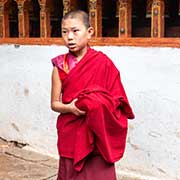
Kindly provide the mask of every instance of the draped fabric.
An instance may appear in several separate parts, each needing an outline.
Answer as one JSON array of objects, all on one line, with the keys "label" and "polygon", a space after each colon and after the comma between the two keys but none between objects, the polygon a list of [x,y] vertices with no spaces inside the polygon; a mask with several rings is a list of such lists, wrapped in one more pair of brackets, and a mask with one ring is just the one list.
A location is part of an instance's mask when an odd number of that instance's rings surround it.
[{"label": "draped fabric", "polygon": [[[62,99],[63,103],[70,103],[73,99],[77,98],[76,105],[79,109],[86,111],[86,115],[78,117],[70,113],[60,114],[57,121],[58,139],[58,149],[61,157],[72,158],[74,167],[79,172],[83,167],[89,154],[94,151],[96,146],[101,155],[107,162],[112,163],[117,162],[124,154],[127,131],[127,119],[133,119],[134,115],[129,103],[124,89],[120,79],[120,74],[118,70],[107,56],[101,52],[99,52],[89,48],[86,54],[66,76],[62,81]],[[58,67],[58,63],[53,60],[53,64]]]},{"label": "draped fabric", "polygon": [[61,157],[59,165],[59,169],[58,176],[57,180],[116,180],[115,168],[114,164],[108,163],[100,156],[94,155],[89,155],[87,160],[84,166],[82,171],[79,172],[74,169],[73,166],[73,160],[71,159]]}]

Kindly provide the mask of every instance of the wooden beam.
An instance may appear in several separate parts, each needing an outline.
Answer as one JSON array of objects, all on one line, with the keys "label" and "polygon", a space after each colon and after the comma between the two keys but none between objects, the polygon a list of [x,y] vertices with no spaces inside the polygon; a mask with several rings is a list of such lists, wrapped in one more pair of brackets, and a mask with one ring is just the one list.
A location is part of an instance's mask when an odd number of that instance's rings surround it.
[{"label": "wooden beam", "polygon": [[[111,46],[109,45],[116,46],[124,46],[143,47],[169,47],[180,48],[180,38],[132,38],[108,37],[102,37],[100,38],[92,38],[90,41],[90,45],[93,46]],[[9,44],[28,45],[55,45],[53,44],[60,45],[64,45],[63,39],[58,37],[59,38],[0,38],[0,45],[3,44]]]},{"label": "wooden beam", "polygon": [[46,1],[42,2],[43,1],[39,1],[40,7],[40,37],[50,37],[50,31],[51,33],[50,24],[50,14],[49,9],[46,3]]},{"label": "wooden beam", "polygon": [[164,37],[164,15],[165,7],[165,3],[164,1],[166,0],[154,0],[152,1],[152,5],[151,18],[152,16],[151,23],[151,37],[157,37],[159,38]]},{"label": "wooden beam", "polygon": [[[19,37],[21,38],[25,37],[29,37],[29,17],[28,4],[27,6],[28,2],[24,2],[27,0],[16,0],[16,1],[18,5],[18,25]],[[26,7],[25,5],[26,3]]]},{"label": "wooden beam", "polygon": [[7,0],[1,0],[0,3],[0,36],[1,38],[5,37],[9,37],[9,17],[8,8],[6,8],[6,4]]},{"label": "wooden beam", "polygon": [[117,4],[119,7],[119,28],[118,33],[119,37],[131,37],[131,31],[132,27],[131,23],[132,15],[132,0],[119,0],[119,3]]},{"label": "wooden beam", "polygon": [[89,6],[88,4],[89,9],[89,13],[90,23],[91,25],[95,30],[94,36],[97,37],[101,37],[102,35],[102,0],[89,0]]},{"label": "wooden beam", "polygon": [[63,11],[63,15],[64,15],[68,12],[70,11],[79,8],[77,7],[78,5],[77,0],[63,0],[63,4],[64,8]]}]

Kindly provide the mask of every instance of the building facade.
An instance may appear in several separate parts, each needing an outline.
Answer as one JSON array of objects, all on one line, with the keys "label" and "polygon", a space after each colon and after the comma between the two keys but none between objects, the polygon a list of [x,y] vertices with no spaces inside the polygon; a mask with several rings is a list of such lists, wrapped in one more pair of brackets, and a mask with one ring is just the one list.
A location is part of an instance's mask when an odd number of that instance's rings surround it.
[{"label": "building facade", "polygon": [[[91,24],[95,29],[94,39],[91,43],[98,44],[119,44],[128,43],[126,38],[129,38],[135,45],[139,41],[131,40],[134,39],[144,38],[143,41],[148,46],[150,38],[168,38],[161,43],[161,41],[153,40],[151,44],[155,43],[157,46],[164,43],[171,46],[179,46],[180,30],[180,0],[109,0],[105,1],[99,0],[85,0],[81,1],[77,0],[7,0],[0,0],[0,38],[2,38],[1,42],[14,42],[14,40],[8,40],[8,38],[43,38],[46,43],[48,38],[50,38],[48,42],[51,44],[51,41],[56,42],[55,38],[58,38],[57,43],[61,43],[61,25],[60,25],[62,16],[70,10],[77,9],[81,9],[89,13]],[[33,43],[33,40],[30,41],[26,40],[27,43]],[[139,44],[143,45],[140,39]]]}]

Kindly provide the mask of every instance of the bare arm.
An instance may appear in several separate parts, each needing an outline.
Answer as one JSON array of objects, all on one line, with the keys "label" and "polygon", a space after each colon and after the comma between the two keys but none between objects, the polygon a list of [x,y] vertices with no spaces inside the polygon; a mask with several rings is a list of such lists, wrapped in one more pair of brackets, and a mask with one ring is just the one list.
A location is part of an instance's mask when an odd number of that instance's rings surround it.
[{"label": "bare arm", "polygon": [[85,113],[85,112],[78,109],[75,105],[75,103],[76,99],[71,102],[72,103],[66,104],[62,103],[61,98],[61,94],[62,84],[60,79],[59,76],[57,67],[54,67],[52,73],[51,96],[51,109],[56,112],[63,113],[72,113],[78,116],[86,114]]}]

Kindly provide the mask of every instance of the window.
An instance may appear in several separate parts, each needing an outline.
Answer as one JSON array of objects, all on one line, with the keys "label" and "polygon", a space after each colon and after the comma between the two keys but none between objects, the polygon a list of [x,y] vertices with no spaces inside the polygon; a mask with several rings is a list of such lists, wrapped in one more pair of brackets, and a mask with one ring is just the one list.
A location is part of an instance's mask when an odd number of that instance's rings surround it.
[{"label": "window", "polygon": [[29,4],[29,36],[32,37],[40,37],[40,7],[38,1],[39,0],[31,0]]},{"label": "window", "polygon": [[61,19],[63,15],[63,5],[62,1],[52,0],[51,3],[50,5],[49,3],[50,11],[50,23],[51,27],[50,29],[51,33],[51,37],[60,37],[61,35],[61,27],[60,25]]},{"label": "window", "polygon": [[[114,0],[108,0],[106,1],[102,1],[102,36],[105,37],[117,37],[118,35],[118,22],[119,18],[118,9],[118,1]],[[111,6],[111,10],[110,12],[110,8]]]},{"label": "window", "polygon": [[150,37],[151,35],[151,0],[149,1],[150,0],[145,1],[133,0],[132,9],[132,37]]},{"label": "window", "polygon": [[11,0],[10,0],[9,5],[8,11],[9,23],[9,36],[12,37],[18,37],[18,12],[17,3],[15,1]]},{"label": "window", "polygon": [[176,0],[168,0],[167,2],[166,0],[166,4],[165,19],[165,37],[172,37],[177,38],[175,37],[180,37],[180,1]]}]

